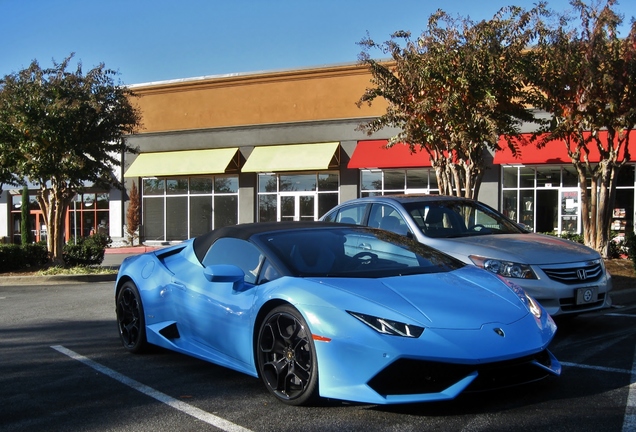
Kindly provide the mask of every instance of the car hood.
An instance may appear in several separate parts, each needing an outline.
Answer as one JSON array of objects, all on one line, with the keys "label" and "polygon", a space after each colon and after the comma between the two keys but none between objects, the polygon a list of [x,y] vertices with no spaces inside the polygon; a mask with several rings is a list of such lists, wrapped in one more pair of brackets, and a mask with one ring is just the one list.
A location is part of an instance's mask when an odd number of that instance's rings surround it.
[{"label": "car hood", "polygon": [[[467,266],[455,271],[441,273],[372,279],[321,279],[320,284],[327,284],[356,296],[348,307],[352,310],[398,321],[413,320],[429,328],[460,329],[479,329],[486,324],[495,323],[509,324],[521,319],[530,313],[518,295],[496,276],[471,266]],[[360,310],[361,304],[360,297],[367,301],[364,310]]]},{"label": "car hood", "polygon": [[568,263],[595,259],[599,259],[600,255],[594,250],[584,245],[553,236],[530,233],[522,234],[479,235],[475,236],[447,239],[437,239],[429,244],[470,264],[469,255],[478,255],[490,258],[501,259],[533,265]]}]

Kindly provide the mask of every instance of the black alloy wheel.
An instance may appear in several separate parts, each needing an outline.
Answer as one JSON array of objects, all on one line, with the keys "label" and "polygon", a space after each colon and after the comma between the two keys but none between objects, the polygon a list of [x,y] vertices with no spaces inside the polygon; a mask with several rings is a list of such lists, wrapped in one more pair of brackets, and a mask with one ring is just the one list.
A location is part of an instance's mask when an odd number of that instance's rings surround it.
[{"label": "black alloy wheel", "polygon": [[122,287],[117,297],[116,306],[116,312],[120,338],[125,349],[134,353],[140,353],[146,350],[147,345],[144,314],[140,294],[134,282],[128,281]]},{"label": "black alloy wheel", "polygon": [[315,349],[311,333],[301,314],[294,308],[288,305],[283,305],[272,310],[266,317],[259,331],[257,347],[257,357],[259,372],[268,390],[279,400],[288,405],[307,405],[318,401],[318,373]]}]

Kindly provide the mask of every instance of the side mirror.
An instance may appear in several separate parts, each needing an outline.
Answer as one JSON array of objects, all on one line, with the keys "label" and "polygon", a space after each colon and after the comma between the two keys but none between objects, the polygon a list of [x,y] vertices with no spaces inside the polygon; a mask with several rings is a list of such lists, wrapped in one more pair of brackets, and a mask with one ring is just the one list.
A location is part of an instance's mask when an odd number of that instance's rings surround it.
[{"label": "side mirror", "polygon": [[204,275],[208,281],[218,283],[233,283],[233,290],[241,290],[244,285],[245,274],[242,269],[235,265],[223,264],[209,266],[204,268]]}]

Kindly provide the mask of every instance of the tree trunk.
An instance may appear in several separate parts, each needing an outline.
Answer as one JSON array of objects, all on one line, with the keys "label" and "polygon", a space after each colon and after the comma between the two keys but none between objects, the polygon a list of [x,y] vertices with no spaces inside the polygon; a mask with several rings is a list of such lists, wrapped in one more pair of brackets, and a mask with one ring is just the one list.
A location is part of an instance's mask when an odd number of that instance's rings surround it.
[{"label": "tree trunk", "polygon": [[21,217],[21,243],[23,246],[32,242],[31,233],[29,222],[30,210],[29,194],[28,187],[24,185],[22,192]]},{"label": "tree trunk", "polygon": [[610,161],[606,164],[602,164],[602,168],[599,173],[600,179],[599,199],[597,219],[596,248],[604,258],[608,258],[610,235],[611,220],[612,214],[612,208],[615,201],[617,174],[620,167]]},{"label": "tree trunk", "polygon": [[63,266],[64,264],[62,253],[64,242],[64,216],[74,194],[73,192],[69,191],[65,188],[59,188],[56,184],[49,188],[43,186],[39,191],[37,197],[38,202],[43,213],[44,222],[47,232],[47,249],[51,257],[52,263],[57,266]]}]

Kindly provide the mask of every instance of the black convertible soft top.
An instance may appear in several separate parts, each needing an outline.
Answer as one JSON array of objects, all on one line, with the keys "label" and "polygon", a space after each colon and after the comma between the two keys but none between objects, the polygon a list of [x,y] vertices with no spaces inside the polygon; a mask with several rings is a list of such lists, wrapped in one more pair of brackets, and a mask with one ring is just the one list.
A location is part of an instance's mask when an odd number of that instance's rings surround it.
[{"label": "black convertible soft top", "polygon": [[228,237],[247,240],[255,234],[274,231],[312,228],[337,227],[342,227],[343,223],[337,223],[313,221],[302,221],[298,222],[269,222],[251,223],[228,226],[217,229],[195,238],[193,242],[193,249],[199,261],[202,262],[210,246],[219,238]]}]

